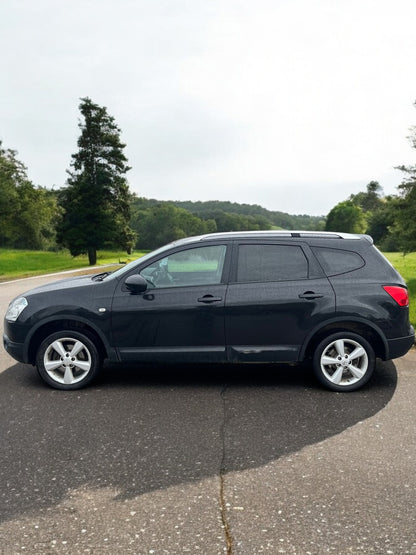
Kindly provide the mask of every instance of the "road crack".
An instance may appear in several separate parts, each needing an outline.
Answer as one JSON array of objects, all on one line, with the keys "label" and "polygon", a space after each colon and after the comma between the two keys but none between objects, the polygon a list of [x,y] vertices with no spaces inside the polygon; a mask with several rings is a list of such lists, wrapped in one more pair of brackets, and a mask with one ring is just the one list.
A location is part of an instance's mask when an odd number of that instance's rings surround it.
[{"label": "road crack", "polygon": [[220,435],[222,452],[219,475],[220,485],[220,510],[222,523],[226,542],[227,555],[232,555],[233,551],[233,545],[230,527],[227,517],[227,509],[225,499],[225,482],[226,466],[225,468],[226,452],[225,432],[226,424],[226,406],[225,393],[227,389],[227,385],[224,385],[221,391],[222,407],[223,416],[222,417],[222,421],[220,429]]}]

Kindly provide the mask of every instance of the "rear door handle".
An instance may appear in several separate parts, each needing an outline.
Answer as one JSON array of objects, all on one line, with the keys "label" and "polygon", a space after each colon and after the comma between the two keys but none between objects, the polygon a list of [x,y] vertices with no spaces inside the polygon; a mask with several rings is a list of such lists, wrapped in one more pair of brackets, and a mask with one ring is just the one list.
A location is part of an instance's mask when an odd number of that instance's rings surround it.
[{"label": "rear door handle", "polygon": [[312,291],[307,291],[302,294],[299,294],[299,298],[304,299],[311,300],[319,298],[321,298],[325,295],[318,293],[316,293]]},{"label": "rear door handle", "polygon": [[212,295],[204,295],[204,296],[197,299],[198,301],[199,302],[207,304],[223,301],[221,297],[216,297]]}]

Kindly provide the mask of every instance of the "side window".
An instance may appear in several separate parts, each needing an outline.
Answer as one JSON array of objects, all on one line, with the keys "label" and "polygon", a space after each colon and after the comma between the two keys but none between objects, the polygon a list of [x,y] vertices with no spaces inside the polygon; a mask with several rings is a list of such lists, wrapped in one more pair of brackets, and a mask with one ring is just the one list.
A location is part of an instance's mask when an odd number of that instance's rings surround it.
[{"label": "side window", "polygon": [[364,259],[356,252],[322,247],[311,247],[327,276],[333,276],[357,270],[365,265]]},{"label": "side window", "polygon": [[258,282],[281,281],[307,279],[308,275],[308,262],[300,246],[275,245],[263,244],[261,245],[240,245],[238,254],[237,277],[237,282]]},{"label": "side window", "polygon": [[143,269],[140,273],[148,282],[150,287],[160,288],[165,287],[175,287],[199,285],[210,285],[219,284],[221,280],[225,257],[226,249],[226,245],[216,245],[214,246],[201,247],[184,250],[170,255],[155,262]]}]

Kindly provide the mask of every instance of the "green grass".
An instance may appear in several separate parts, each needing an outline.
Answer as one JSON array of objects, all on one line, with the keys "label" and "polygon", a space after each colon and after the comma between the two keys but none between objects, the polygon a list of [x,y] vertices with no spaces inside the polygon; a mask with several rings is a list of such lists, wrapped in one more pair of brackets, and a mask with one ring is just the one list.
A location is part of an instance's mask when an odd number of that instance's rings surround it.
[{"label": "green grass", "polygon": [[[26,277],[74,269],[85,268],[95,268],[89,266],[87,256],[72,257],[68,251],[51,252],[43,251],[0,249],[0,281],[16,278]],[[115,251],[98,251],[97,256],[97,266],[111,264],[117,264],[126,263],[143,255],[144,251],[135,252],[130,257],[126,253]]]},{"label": "green grass", "polygon": [[410,310],[409,314],[412,325],[416,328],[416,253],[410,253],[404,256],[402,253],[383,253],[386,257],[400,273],[405,280],[409,289],[410,305]]}]

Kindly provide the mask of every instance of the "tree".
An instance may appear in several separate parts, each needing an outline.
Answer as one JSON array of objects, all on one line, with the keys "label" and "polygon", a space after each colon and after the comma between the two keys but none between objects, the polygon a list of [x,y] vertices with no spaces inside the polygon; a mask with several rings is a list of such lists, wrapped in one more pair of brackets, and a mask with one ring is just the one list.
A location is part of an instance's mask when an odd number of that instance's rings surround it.
[{"label": "tree", "polygon": [[[416,251],[416,220],[415,216],[416,212],[416,165],[410,166],[403,165],[396,168],[402,171],[405,175],[402,182],[399,186],[400,196],[400,201],[398,205],[395,230],[397,234],[398,240],[401,247],[405,253],[409,252]],[[412,147],[416,149],[416,125],[410,129],[411,133],[409,137]],[[414,105],[416,108],[416,101]]]},{"label": "tree", "polygon": [[383,191],[381,185],[376,181],[372,181],[367,185],[366,192],[360,192],[354,195],[351,195],[349,200],[350,200],[356,205],[360,207],[365,213],[369,212],[373,212],[382,206],[382,202],[381,195]]},{"label": "tree", "polygon": [[14,223],[13,216],[17,211],[18,202],[19,202],[17,189],[18,183],[25,179],[25,169],[22,163],[17,160],[15,151],[3,149],[0,142],[0,245],[5,246],[9,246],[14,234]]},{"label": "tree", "polygon": [[56,225],[60,217],[60,211],[57,205],[56,195],[53,192],[42,187],[35,188],[30,181],[26,181],[18,187],[19,202],[18,211],[15,215],[16,230],[13,243],[16,248],[41,249],[47,249],[56,247]]},{"label": "tree", "polygon": [[94,103],[88,98],[82,98],[79,107],[82,117],[79,126],[81,133],[77,143],[79,149],[77,153],[73,154],[66,187],[60,192],[60,202],[64,212],[62,223],[59,228],[58,240],[68,248],[73,256],[88,253],[90,266],[95,264],[97,249],[111,246],[124,248],[129,252],[134,242],[134,235],[129,226],[130,214],[130,199],[129,188],[125,176],[129,169],[123,150],[125,146],[120,139],[120,129],[116,124],[114,118],[107,113],[107,109]]},{"label": "tree", "polygon": [[2,148],[0,141],[0,245],[13,248],[42,249],[53,247],[55,243],[55,228],[59,215],[56,198],[53,192],[41,187],[35,187],[27,177],[26,168],[22,162],[18,160],[16,151]]},{"label": "tree", "polygon": [[351,233],[363,233],[365,230],[365,219],[361,208],[357,206],[350,200],[348,201],[340,202],[328,213],[326,224],[326,231],[333,231]]},{"label": "tree", "polygon": [[396,196],[391,195],[381,199],[381,205],[368,216],[368,224],[366,232],[368,234],[373,238],[376,245],[384,251],[396,251],[400,250],[396,226],[397,215],[399,211],[399,207],[401,203],[401,199]]}]

